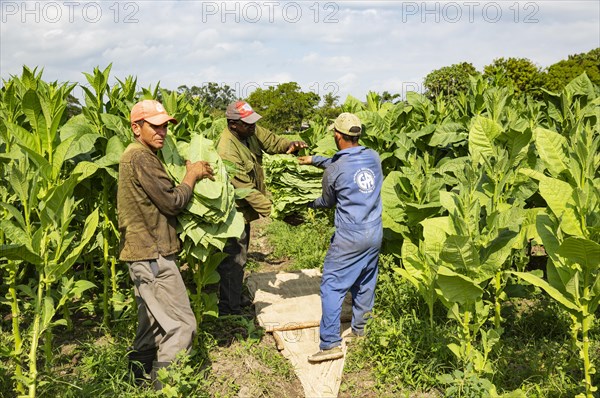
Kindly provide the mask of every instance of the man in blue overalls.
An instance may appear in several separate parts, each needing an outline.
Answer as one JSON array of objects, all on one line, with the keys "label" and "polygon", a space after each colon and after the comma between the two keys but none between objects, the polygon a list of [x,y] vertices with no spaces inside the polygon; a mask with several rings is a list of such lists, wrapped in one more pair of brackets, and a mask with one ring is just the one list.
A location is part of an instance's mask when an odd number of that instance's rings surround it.
[{"label": "man in blue overalls", "polygon": [[360,119],[351,113],[341,113],[333,124],[334,137],[338,151],[331,159],[318,156],[306,156],[297,158],[301,164],[311,164],[325,169],[322,184],[323,189],[322,196],[309,204],[311,208],[330,208],[335,206],[335,224],[336,230],[325,258],[320,292],[322,301],[322,316],[320,324],[320,351],[308,357],[309,362],[319,362],[344,357],[341,347],[340,320],[343,300],[349,289],[352,295],[352,333],[356,336],[363,336],[365,325],[374,304],[374,296],[378,270],[378,257],[382,240],[382,211],[381,190],[383,177],[379,155],[373,150],[361,146],[358,142],[362,129]]}]

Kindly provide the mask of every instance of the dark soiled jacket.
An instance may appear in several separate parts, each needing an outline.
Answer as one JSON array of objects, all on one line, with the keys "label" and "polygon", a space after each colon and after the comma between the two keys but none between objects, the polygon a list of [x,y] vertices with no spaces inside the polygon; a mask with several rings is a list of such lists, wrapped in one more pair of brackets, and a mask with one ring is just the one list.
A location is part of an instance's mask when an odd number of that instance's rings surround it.
[{"label": "dark soiled jacket", "polygon": [[151,150],[139,142],[134,142],[127,147],[120,160],[117,203],[120,238],[120,260],[130,262],[154,259],[180,252],[180,243],[176,229],[176,215],[185,208],[193,194],[192,188],[185,184],[175,187],[164,168],[163,164]]},{"label": "dark soiled jacket", "polygon": [[236,188],[250,188],[254,189],[244,198],[236,202],[237,209],[243,213],[246,223],[258,219],[260,215],[266,217],[270,215],[271,209],[271,202],[267,196],[264,173],[262,166],[263,151],[269,154],[283,153],[289,148],[291,141],[283,137],[279,136],[264,128],[257,126],[255,134],[247,139],[248,147],[243,143],[226,127],[220,137],[217,146],[217,150],[222,159],[235,163],[236,171],[230,183]]}]

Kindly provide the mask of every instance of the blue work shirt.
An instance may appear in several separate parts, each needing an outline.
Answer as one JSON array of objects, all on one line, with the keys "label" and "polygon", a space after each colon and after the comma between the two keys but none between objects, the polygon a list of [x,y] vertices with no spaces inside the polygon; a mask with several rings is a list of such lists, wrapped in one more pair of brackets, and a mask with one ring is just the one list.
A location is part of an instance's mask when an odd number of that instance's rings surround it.
[{"label": "blue work shirt", "polygon": [[322,196],[316,199],[311,205],[316,208],[329,208],[336,206],[334,223],[337,228],[344,228],[359,229],[363,226],[367,227],[381,221],[382,211],[381,189],[383,181],[383,176],[380,158],[376,151],[360,146],[339,150],[332,158],[317,156],[312,156],[312,164],[325,169],[322,182]]}]

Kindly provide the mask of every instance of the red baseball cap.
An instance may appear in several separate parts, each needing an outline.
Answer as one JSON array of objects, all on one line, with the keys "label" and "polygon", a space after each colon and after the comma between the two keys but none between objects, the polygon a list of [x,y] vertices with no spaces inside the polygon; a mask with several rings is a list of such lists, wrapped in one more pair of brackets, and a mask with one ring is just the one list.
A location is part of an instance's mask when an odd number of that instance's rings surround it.
[{"label": "red baseball cap", "polygon": [[144,120],[154,125],[161,125],[169,121],[176,124],[177,120],[168,114],[163,106],[160,102],[153,100],[144,100],[135,104],[131,111],[130,119],[132,123]]},{"label": "red baseball cap", "polygon": [[226,110],[226,118],[232,120],[241,120],[246,123],[251,124],[256,123],[262,116],[255,112],[249,104],[245,101],[237,101],[229,105]]}]

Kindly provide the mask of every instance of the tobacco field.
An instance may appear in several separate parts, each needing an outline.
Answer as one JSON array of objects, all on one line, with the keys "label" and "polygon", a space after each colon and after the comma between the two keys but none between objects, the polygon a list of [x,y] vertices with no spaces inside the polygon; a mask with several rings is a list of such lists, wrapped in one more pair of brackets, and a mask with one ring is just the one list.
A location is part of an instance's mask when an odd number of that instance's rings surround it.
[{"label": "tobacco field", "polygon": [[[544,91],[539,99],[472,77],[468,89],[451,98],[409,92],[401,102],[384,102],[375,92],[360,100],[348,95],[341,109],[357,114],[364,126],[361,143],[379,152],[385,177],[382,191],[384,232],[376,305],[366,336],[347,361],[348,372],[367,372],[373,383],[366,391],[349,384],[342,386],[342,396],[555,397],[598,397],[600,350],[600,89],[583,73],[559,92]],[[210,366],[217,298],[213,288],[226,239],[240,234],[244,224],[233,203],[241,196],[228,182],[229,166],[220,160],[213,145],[226,124],[199,100],[158,87],[141,88],[132,75],[110,86],[110,67],[86,73],[85,100],[78,115],[68,117],[68,99],[77,84],[44,81],[40,71],[24,67],[22,75],[5,80],[0,91],[0,315],[0,396],[62,396],[236,396],[232,391],[215,393]],[[127,344],[134,337],[135,303],[126,265],[118,261],[119,232],[117,227],[116,196],[119,157],[132,138],[128,117],[134,102],[157,97],[180,123],[171,126],[161,156],[174,180],[183,178],[184,159],[206,159],[213,164],[218,178],[197,183],[194,200],[180,219],[181,264],[187,264],[185,276],[199,331],[192,360],[164,377],[166,387],[161,393],[136,388],[125,381]],[[266,232],[274,246],[284,245],[287,257],[308,267],[320,267],[332,228],[329,215],[305,210],[303,204],[320,191],[320,174],[293,165],[292,155],[265,159],[268,182],[275,200],[273,220]],[[309,144],[309,153],[332,154],[336,150],[326,120],[316,120],[297,135]],[[74,348],[82,354],[76,365],[65,367],[64,343],[81,341],[83,330],[92,329],[114,342],[111,352],[93,346]],[[243,321],[245,347],[255,347],[261,335],[252,322]],[[289,212],[306,212],[304,225],[292,227],[278,221]],[[310,255],[302,251],[304,233],[319,241]],[[281,184],[285,169],[294,169],[298,178]],[[276,396],[265,386],[261,396]]]}]

